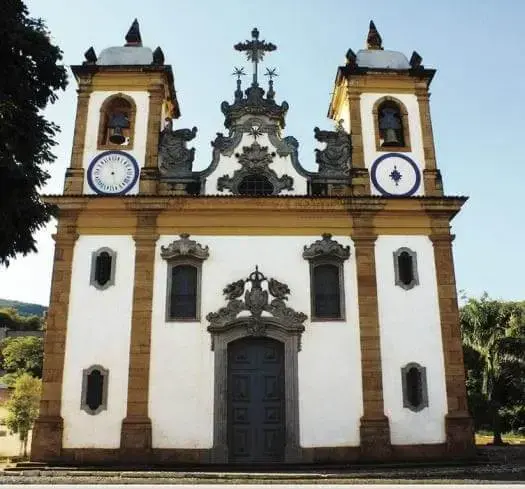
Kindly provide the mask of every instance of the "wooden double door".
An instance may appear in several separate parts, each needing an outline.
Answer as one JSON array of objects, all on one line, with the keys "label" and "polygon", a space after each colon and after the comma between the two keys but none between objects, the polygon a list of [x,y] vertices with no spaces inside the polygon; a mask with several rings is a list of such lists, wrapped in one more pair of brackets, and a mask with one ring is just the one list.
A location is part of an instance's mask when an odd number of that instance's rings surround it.
[{"label": "wooden double door", "polygon": [[284,346],[281,342],[267,338],[244,338],[228,344],[228,380],[227,393],[228,407],[227,412],[229,461],[233,463],[272,463],[284,461],[284,453],[286,436],[285,429],[285,401]]}]

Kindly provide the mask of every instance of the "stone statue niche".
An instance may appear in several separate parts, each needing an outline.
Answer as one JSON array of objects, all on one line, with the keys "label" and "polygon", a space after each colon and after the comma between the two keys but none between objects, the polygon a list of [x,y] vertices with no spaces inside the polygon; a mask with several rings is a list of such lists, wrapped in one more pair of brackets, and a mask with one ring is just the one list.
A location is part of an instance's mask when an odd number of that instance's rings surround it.
[{"label": "stone statue niche", "polygon": [[195,156],[195,148],[187,149],[187,143],[195,138],[197,132],[197,128],[187,129],[180,129],[173,131],[171,119],[168,119],[167,124],[160,134],[159,145],[159,167],[163,177],[174,178],[188,177],[192,175],[192,167]]},{"label": "stone statue niche", "polygon": [[328,131],[320,130],[317,126],[314,130],[315,140],[326,143],[325,150],[315,149],[316,157],[316,162],[319,166],[319,175],[330,177],[348,177],[351,166],[351,157],[352,153],[351,136],[343,129],[340,123],[336,127],[336,131]]}]

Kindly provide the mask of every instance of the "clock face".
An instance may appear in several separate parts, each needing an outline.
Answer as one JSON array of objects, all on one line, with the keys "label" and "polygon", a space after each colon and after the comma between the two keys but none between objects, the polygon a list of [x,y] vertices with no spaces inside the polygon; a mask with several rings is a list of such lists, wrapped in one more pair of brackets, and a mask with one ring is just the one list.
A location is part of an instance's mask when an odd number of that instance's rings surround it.
[{"label": "clock face", "polygon": [[124,194],[128,192],[135,184],[139,175],[139,168],[135,159],[127,153],[120,151],[108,151],[98,155],[91,163],[87,172],[87,178],[90,188],[98,194],[113,195]]},{"label": "clock face", "polygon": [[412,196],[417,192],[421,184],[421,173],[416,163],[406,155],[398,153],[389,153],[380,157],[372,164],[370,174],[373,185],[382,195],[389,196]]}]

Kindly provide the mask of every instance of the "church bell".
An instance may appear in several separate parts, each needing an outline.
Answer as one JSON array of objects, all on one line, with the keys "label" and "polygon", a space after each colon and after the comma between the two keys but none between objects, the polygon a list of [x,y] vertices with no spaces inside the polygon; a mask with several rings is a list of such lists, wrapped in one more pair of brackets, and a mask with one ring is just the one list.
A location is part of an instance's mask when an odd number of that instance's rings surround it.
[{"label": "church bell", "polygon": [[387,146],[387,145],[394,146],[400,145],[400,142],[396,130],[392,128],[388,128],[384,130],[384,142],[383,144]]},{"label": "church bell", "polygon": [[129,127],[129,121],[126,115],[122,113],[113,114],[107,126],[111,130],[111,134],[108,140],[112,143],[122,145],[126,140],[126,139],[121,130]]}]

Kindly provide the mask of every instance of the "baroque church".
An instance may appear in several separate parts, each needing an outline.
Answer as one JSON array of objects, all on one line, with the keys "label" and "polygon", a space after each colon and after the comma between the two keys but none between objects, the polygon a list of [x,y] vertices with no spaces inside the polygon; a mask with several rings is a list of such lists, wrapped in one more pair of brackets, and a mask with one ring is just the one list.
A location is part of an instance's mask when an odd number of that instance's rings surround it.
[{"label": "baroque church", "polygon": [[284,132],[288,103],[276,101],[272,70],[267,69],[268,84],[260,82],[261,63],[277,46],[261,39],[258,29],[233,47],[253,64],[252,80],[243,87],[240,68],[233,98],[220,104],[226,130],[211,142],[211,164],[201,171],[194,170],[196,130],[176,127],[180,112],[173,72],[161,49],[144,47],[136,20],[125,37],[125,45],[85,53],[85,62],[71,67],[79,88],[72,154],[62,195],[44,197],[59,208],[40,412],[34,428],[31,456],[34,461],[82,464],[254,464],[341,463],[470,457],[473,452],[473,429],[467,408],[450,224],[467,198],[445,195],[436,159],[429,105],[429,87],[436,70],[423,66],[421,56],[384,49],[378,31],[371,21],[365,49],[347,51],[344,64],[338,67],[327,115],[336,123],[333,130],[314,128],[316,172],[305,169],[298,158],[298,140]]}]

